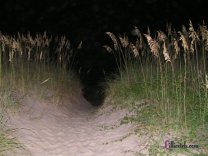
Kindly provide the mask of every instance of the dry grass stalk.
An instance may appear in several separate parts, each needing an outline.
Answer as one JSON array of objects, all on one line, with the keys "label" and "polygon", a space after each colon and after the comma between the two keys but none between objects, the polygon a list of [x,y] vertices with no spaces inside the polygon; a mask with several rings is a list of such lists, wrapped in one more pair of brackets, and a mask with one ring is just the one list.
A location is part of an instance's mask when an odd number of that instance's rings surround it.
[{"label": "dry grass stalk", "polygon": [[191,21],[190,20],[189,27],[189,38],[191,38],[190,49],[190,50],[192,53],[196,50],[194,48],[196,41],[199,41],[199,38],[195,30],[194,29],[194,28]]},{"label": "dry grass stalk", "polygon": [[106,34],[110,37],[114,44],[114,49],[117,50],[118,50],[118,43],[116,37],[113,33],[109,32],[106,32]]},{"label": "dry grass stalk", "polygon": [[[15,59],[21,58],[25,59],[26,57],[28,61],[32,59],[34,59],[34,61],[41,61],[43,60],[45,62],[50,60],[52,58],[48,58],[49,56],[49,51],[52,51],[59,52],[58,55],[59,60],[66,62],[70,58],[72,51],[72,49],[69,40],[67,40],[65,36],[64,36],[60,38],[58,37],[54,39],[51,37],[47,37],[47,35],[45,31],[43,35],[37,33],[35,37],[34,37],[30,35],[30,33],[23,35],[19,33],[18,32],[17,37],[11,37],[0,33],[0,47],[1,53],[6,53],[2,55],[5,58],[2,58],[11,62]],[[58,59],[56,60],[52,60],[54,61],[58,61]],[[53,43],[53,46],[50,45]]]},{"label": "dry grass stalk", "polygon": [[158,40],[162,42],[165,42],[167,39],[167,37],[164,32],[160,31],[157,31],[158,36]]},{"label": "dry grass stalk", "polygon": [[205,46],[205,50],[208,51],[208,33],[207,26],[203,25],[201,26],[200,27],[200,31],[202,39],[202,41],[203,41]]},{"label": "dry grass stalk", "polygon": [[165,59],[166,62],[171,62],[171,61],[168,50],[166,46],[165,42],[163,42],[163,55]]},{"label": "dry grass stalk", "polygon": [[201,27],[200,25],[200,30],[201,36],[203,41],[207,39],[208,32],[207,27],[208,26],[203,25]]},{"label": "dry grass stalk", "polygon": [[141,49],[142,49],[143,46],[142,46],[141,42],[137,39],[135,43],[135,45],[138,51]]},{"label": "dry grass stalk", "polygon": [[112,48],[106,45],[102,46],[110,53],[113,51]]},{"label": "dry grass stalk", "polygon": [[139,31],[138,27],[134,26],[134,31],[136,34],[139,39],[141,36],[142,36],[140,31]]},{"label": "dry grass stalk", "polygon": [[[134,30],[138,38],[135,44],[135,46],[136,46],[138,50],[143,48],[143,38],[141,33],[137,27],[135,25]],[[138,41],[138,39],[139,39],[139,40]]]},{"label": "dry grass stalk", "polygon": [[151,52],[152,52],[154,56],[158,57],[159,55],[159,51],[160,47],[157,41],[153,39],[152,39],[150,35],[144,34],[148,42],[149,47],[150,45]]},{"label": "dry grass stalk", "polygon": [[128,48],[129,42],[128,38],[125,34],[124,37],[120,36],[119,35],[119,39],[121,43],[122,47],[126,48],[127,46]]},{"label": "dry grass stalk", "polygon": [[184,35],[179,31],[178,33],[180,34],[180,39],[182,42],[182,46],[185,52],[188,52],[189,50],[189,46],[187,41]]},{"label": "dry grass stalk", "polygon": [[175,51],[174,60],[176,59],[180,51],[180,48],[178,44],[178,42],[174,37],[173,42],[173,46]]},{"label": "dry grass stalk", "polygon": [[135,57],[139,56],[139,52],[135,45],[132,43],[130,43],[130,48],[134,55],[134,57]]}]

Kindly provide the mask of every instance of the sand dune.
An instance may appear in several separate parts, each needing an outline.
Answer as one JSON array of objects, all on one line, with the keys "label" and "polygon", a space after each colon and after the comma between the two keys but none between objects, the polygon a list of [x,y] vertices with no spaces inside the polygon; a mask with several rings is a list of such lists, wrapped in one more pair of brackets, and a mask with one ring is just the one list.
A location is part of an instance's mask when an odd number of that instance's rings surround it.
[{"label": "sand dune", "polygon": [[120,120],[124,117],[127,112],[124,110],[113,110],[111,106],[103,106],[100,108],[96,108],[91,105],[81,97],[77,96],[65,97],[62,100],[61,104],[57,104],[50,99],[46,100],[38,100],[31,96],[26,96],[22,103],[21,111],[17,113],[10,113],[10,119],[7,125],[12,128],[17,128],[14,134],[17,139],[24,145],[24,149],[15,150],[8,155],[23,156],[29,156],[27,155],[36,156],[116,156],[130,156],[135,155],[139,145],[139,139],[133,134],[134,130],[134,126],[129,124],[124,125],[120,125]]}]

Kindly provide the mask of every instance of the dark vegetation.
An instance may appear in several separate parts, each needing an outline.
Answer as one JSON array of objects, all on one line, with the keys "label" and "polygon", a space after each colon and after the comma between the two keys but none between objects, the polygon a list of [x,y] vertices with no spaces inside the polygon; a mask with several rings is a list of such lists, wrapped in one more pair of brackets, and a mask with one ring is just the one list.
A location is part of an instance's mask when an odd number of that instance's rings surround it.
[{"label": "dark vegetation", "polygon": [[0,7],[1,15],[0,30],[4,33],[8,33],[12,35],[18,32],[27,34],[28,30],[33,35],[47,31],[47,34],[55,36],[58,35],[65,35],[70,38],[73,45],[78,45],[82,40],[82,50],[76,51],[76,55],[77,55],[74,68],[79,75],[84,87],[83,91],[86,98],[96,105],[101,104],[104,98],[104,94],[99,92],[104,88],[99,86],[104,80],[105,82],[104,76],[109,75],[117,70],[113,56],[103,51],[102,45],[110,43],[104,36],[105,31],[110,31],[116,33],[121,33],[126,32],[127,35],[130,35],[132,27],[135,25],[139,26],[142,32],[145,32],[149,25],[152,31],[165,29],[165,25],[167,22],[171,22],[175,28],[179,28],[183,22],[187,22],[190,18],[194,24],[207,18],[205,15],[206,10],[203,9],[204,0],[186,1],[173,0],[171,2],[163,0],[149,0],[139,1],[135,0],[107,1],[103,0],[79,1],[73,0],[53,1],[29,1],[25,0],[18,2],[7,0],[9,1],[2,2]]},{"label": "dark vegetation", "polygon": [[[208,66],[208,33],[207,26],[203,23],[197,27],[194,26],[190,20],[188,28],[183,25],[181,30],[177,31],[168,24],[166,32],[158,31],[153,34],[149,30],[144,34],[135,26],[135,39],[130,39],[125,35],[119,35],[117,36],[110,32],[105,33],[111,38],[112,42],[111,46],[104,45],[108,52],[114,55],[119,72],[114,80],[108,78],[107,85],[107,95],[116,106],[127,108],[132,111],[134,115],[125,117],[122,122],[127,123],[132,122],[144,126],[142,129],[138,128],[140,133],[143,131],[144,127],[149,134],[157,132],[164,136],[173,130],[177,133],[172,139],[177,140],[182,138],[190,142],[193,141],[199,143],[201,148],[197,149],[202,153],[207,153],[207,144],[208,140],[203,138],[207,138],[208,114]],[[151,155],[164,154],[168,151],[162,150],[157,144],[157,148]],[[194,154],[192,150],[187,150],[188,154]],[[159,141],[157,137],[154,141],[158,144]],[[203,137],[199,136],[203,133]]]}]

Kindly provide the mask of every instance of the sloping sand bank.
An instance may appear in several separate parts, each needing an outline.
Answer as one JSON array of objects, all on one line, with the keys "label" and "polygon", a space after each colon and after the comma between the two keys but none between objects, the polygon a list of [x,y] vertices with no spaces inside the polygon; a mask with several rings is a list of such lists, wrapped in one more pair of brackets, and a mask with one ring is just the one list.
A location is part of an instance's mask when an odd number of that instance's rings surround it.
[{"label": "sloping sand bank", "polygon": [[116,156],[131,156],[135,154],[142,142],[133,134],[134,130],[134,126],[129,124],[120,125],[120,121],[125,115],[128,112],[124,110],[115,110],[110,106],[103,106],[100,108],[96,108],[92,106],[80,96],[69,96],[71,97],[64,96],[57,102],[51,98],[47,100],[38,100],[32,96],[26,96],[22,102],[21,110],[17,113],[10,113],[10,118],[8,124],[9,128],[16,128],[14,135],[23,145],[24,149],[18,149],[7,155],[24,156],[30,155],[35,156]]}]

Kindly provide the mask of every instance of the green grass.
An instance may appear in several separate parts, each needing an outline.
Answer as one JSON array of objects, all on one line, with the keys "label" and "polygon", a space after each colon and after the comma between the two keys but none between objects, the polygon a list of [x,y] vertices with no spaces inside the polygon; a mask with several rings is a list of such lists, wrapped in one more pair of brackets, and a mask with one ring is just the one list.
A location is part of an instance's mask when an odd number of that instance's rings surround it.
[{"label": "green grass", "polygon": [[[107,93],[110,97],[115,105],[128,108],[129,110],[134,112],[134,115],[124,117],[122,123],[134,122],[142,127],[146,127],[149,135],[156,136],[162,135],[164,138],[167,134],[172,133],[172,140],[182,139],[185,141],[197,144],[201,147],[198,151],[205,154],[208,150],[208,140],[203,140],[199,139],[198,134],[203,133],[207,139],[208,137],[208,96],[207,77],[208,73],[207,66],[208,62],[207,51],[208,32],[205,25],[200,26],[197,32],[195,32],[191,22],[190,23],[189,31],[187,31],[184,26],[181,33],[177,33],[169,27],[167,36],[159,30],[155,38],[151,38],[151,34],[146,34],[142,35],[136,27],[137,36],[134,41],[130,42],[126,36],[122,37],[117,37],[111,33],[107,33],[111,38],[114,44],[114,49],[107,46],[109,51],[114,55],[117,62],[119,73],[114,80],[109,79],[107,83],[108,86]],[[164,140],[158,138],[148,146],[149,152],[153,155],[168,154],[161,147],[155,148],[155,144],[162,146]],[[182,152],[183,154],[183,148],[182,150],[170,152],[174,154]],[[142,129],[138,128],[138,133],[141,133]],[[194,152],[190,150],[184,152]]]},{"label": "green grass", "polygon": [[16,148],[22,148],[21,144],[17,142],[15,138],[10,137],[8,133],[7,135],[7,131],[2,132],[4,133],[0,133],[0,143],[1,141],[0,146],[0,156],[2,153],[2,156],[4,152],[15,149]]},{"label": "green grass", "polygon": [[17,104],[10,98],[10,93],[7,91],[3,91],[1,88],[0,93],[0,155],[4,155],[6,151],[12,150],[16,148],[20,148],[22,147],[20,143],[13,137],[12,136],[12,131],[11,129],[7,129],[5,125],[6,125],[7,117],[7,109],[10,108],[14,109],[18,108]]}]

